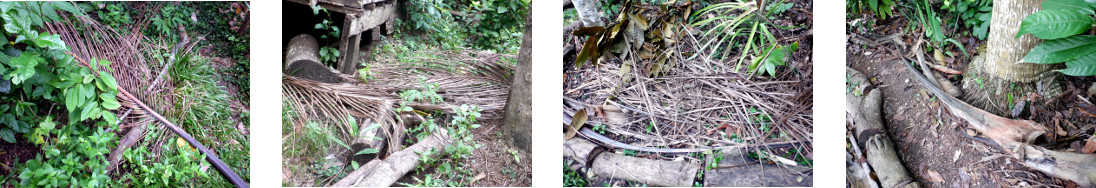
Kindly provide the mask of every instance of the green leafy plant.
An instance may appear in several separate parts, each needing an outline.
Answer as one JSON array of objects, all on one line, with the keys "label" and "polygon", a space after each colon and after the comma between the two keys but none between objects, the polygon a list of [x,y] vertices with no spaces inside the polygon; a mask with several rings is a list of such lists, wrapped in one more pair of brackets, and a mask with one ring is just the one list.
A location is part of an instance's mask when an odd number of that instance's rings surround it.
[{"label": "green leafy plant", "polygon": [[564,177],[563,178],[563,186],[566,187],[587,187],[588,183],[578,171],[568,168],[569,165],[564,165],[563,168]]},{"label": "green leafy plant", "polygon": [[117,3],[105,5],[105,11],[100,9],[97,13],[101,21],[107,25],[116,28],[122,27],[127,25],[131,23],[131,19],[128,11],[126,11],[123,3]]},{"label": "green leafy plant", "polygon": [[1057,71],[1064,74],[1074,76],[1089,76],[1096,75],[1096,36],[1090,35],[1079,35],[1091,29],[1092,25],[1096,23],[1093,17],[1096,2],[1091,2],[1071,0],[1049,0],[1042,3],[1042,10],[1025,17],[1020,26],[1017,37],[1030,33],[1036,37],[1047,40],[1035,46],[1022,60],[1027,63],[1052,64],[1065,63],[1067,68]]},{"label": "green leafy plant", "polygon": [[[341,37],[341,33],[340,29],[336,26],[332,26],[333,22],[325,18],[321,23],[317,23],[314,27],[314,29],[321,30],[325,31],[325,34],[320,36],[321,39],[330,40],[336,40]],[[322,61],[329,66],[333,66],[338,60],[341,54],[337,48],[332,47],[324,45],[320,49],[319,54],[321,61]],[[318,15],[322,12],[329,18],[331,17],[330,12],[326,9],[317,5],[311,7],[312,8],[314,15]]]},{"label": "green leafy plant", "polygon": [[862,14],[865,12],[871,13],[880,18],[886,18],[894,14],[892,8],[895,4],[892,0],[850,0],[846,2],[846,8],[851,12]]},{"label": "green leafy plant", "polygon": [[189,18],[194,11],[193,9],[183,6],[178,6],[166,2],[160,10],[160,14],[153,15],[150,19],[152,28],[148,34],[151,36],[160,36],[174,41],[179,39],[177,35],[178,27],[180,26],[185,27],[189,27],[195,24],[195,22]]},{"label": "green leafy plant", "polygon": [[774,45],[761,53],[765,54],[765,58],[759,61],[755,61],[750,67],[750,72],[755,72],[758,74],[762,74],[768,73],[772,77],[776,77],[776,66],[784,66],[787,64],[785,62],[787,58],[793,54],[798,47],[798,41],[790,45]]},{"label": "green leafy plant", "polygon": [[954,14],[954,15],[957,20],[956,22],[950,22],[949,25],[954,28],[965,27],[969,29],[971,34],[979,39],[985,39],[988,33],[992,12],[992,0],[943,0],[943,4],[940,9],[946,10]]},{"label": "green leafy plant", "polygon": [[[710,5],[690,15],[690,19],[699,18],[706,14],[713,13],[721,15],[701,20],[697,20],[692,23],[693,26],[707,27],[707,31],[700,34],[706,42],[700,47],[701,51],[707,50],[715,59],[722,60],[729,56],[733,49],[740,49],[739,55],[733,71],[738,72],[745,60],[752,59],[750,65],[756,66],[764,61],[773,47],[772,43],[777,41],[774,35],[770,32],[770,28],[779,26],[772,23],[767,18],[773,15],[774,11],[758,7],[767,7],[771,4],[758,4],[771,2],[755,1],[753,2],[727,2]],[[774,4],[782,4],[783,0],[770,3]]]},{"label": "green leafy plant", "polygon": [[[912,3],[918,19],[916,23],[923,25],[924,35],[928,40],[930,49],[943,50],[948,43],[955,45],[965,56],[967,53],[963,45],[956,40],[948,37],[944,34],[944,30],[942,26],[942,21],[940,17],[933,8],[934,6],[927,0],[920,0],[922,1]],[[947,55],[954,56],[951,52],[945,50]]]}]

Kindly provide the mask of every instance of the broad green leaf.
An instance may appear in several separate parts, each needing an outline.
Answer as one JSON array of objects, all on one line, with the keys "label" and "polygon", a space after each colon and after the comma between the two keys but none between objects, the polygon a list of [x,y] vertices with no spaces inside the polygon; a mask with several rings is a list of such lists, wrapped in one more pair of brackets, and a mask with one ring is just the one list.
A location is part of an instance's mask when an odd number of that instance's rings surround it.
[{"label": "broad green leaf", "polygon": [[1093,19],[1087,15],[1081,14],[1068,10],[1043,10],[1028,16],[1022,21],[1019,32],[1016,37],[1019,37],[1026,33],[1030,33],[1037,37],[1044,39],[1057,39],[1082,33],[1090,28],[1094,23]]},{"label": "broad green leaf", "polygon": [[93,100],[88,102],[83,106],[81,111],[79,115],[80,118],[77,120],[81,121],[86,120],[91,117],[92,111],[94,108],[98,108],[98,103]]},{"label": "broad green leaf", "polygon": [[108,72],[104,71],[100,71],[100,74],[101,78],[107,86],[108,87],[112,90],[116,90],[118,87],[116,79]]},{"label": "broad green leaf", "polygon": [[1048,0],[1043,2],[1042,2],[1041,6],[1042,10],[1059,10],[1072,11],[1087,15],[1093,15],[1093,8],[1088,5],[1087,3],[1082,0]]},{"label": "broad green leaf", "polygon": [[116,122],[117,124],[117,116],[113,113],[103,113],[102,116],[104,121],[108,122],[112,127]]},{"label": "broad green leaf", "polygon": [[116,110],[121,106],[119,102],[115,99],[114,95],[110,95],[109,93],[102,93],[101,95],[100,93],[100,98],[102,101],[102,107],[111,110]]},{"label": "broad green leaf", "polygon": [[12,130],[0,128],[0,138],[9,143],[17,143],[13,133],[10,131]]},{"label": "broad green leaf", "polygon": [[55,34],[51,34],[45,33],[47,34],[39,35],[39,38],[35,39],[35,44],[40,47],[47,47],[51,49],[58,50],[66,50],[67,48],[65,45],[64,41],[60,40],[60,35]]},{"label": "broad green leaf", "polygon": [[52,130],[54,129],[56,124],[52,120],[52,116],[47,116],[43,121],[39,123],[39,127],[45,130]]},{"label": "broad green leaf", "polygon": [[355,155],[370,154],[378,153],[379,151],[378,149],[372,148],[365,148],[363,149],[355,154]]},{"label": "broad green leaf", "polygon": [[81,11],[70,2],[50,2],[53,6],[54,8],[62,10],[70,13],[76,15],[84,15],[84,11]]},{"label": "broad green leaf", "polygon": [[1023,62],[1044,64],[1055,63],[1059,63],[1075,59],[1079,57],[1096,51],[1096,36],[1088,35],[1079,35],[1064,38],[1044,41],[1035,47],[1023,58]]},{"label": "broad green leaf", "polygon": [[79,105],[78,101],[77,96],[78,91],[75,91],[80,88],[78,87],[73,87],[75,88],[70,88],[65,91],[65,106],[69,113],[73,112],[75,108]]},{"label": "broad green leaf", "polygon": [[10,64],[15,70],[11,73],[10,77],[13,84],[17,85],[28,79],[36,73],[35,67],[38,65],[39,61],[45,60],[40,57],[38,53],[28,52],[23,52],[18,57],[12,58]]},{"label": "broad green leaf", "polygon": [[1061,70],[1057,70],[1060,72],[1067,75],[1074,76],[1089,76],[1096,75],[1096,53],[1090,53],[1073,60],[1071,60],[1065,63],[1068,68]]}]

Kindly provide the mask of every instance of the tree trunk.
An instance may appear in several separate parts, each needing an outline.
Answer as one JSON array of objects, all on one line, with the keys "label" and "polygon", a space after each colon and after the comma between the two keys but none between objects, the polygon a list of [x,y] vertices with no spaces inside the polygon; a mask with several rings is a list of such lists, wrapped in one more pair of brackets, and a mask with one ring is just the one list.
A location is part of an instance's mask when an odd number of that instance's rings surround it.
[{"label": "tree trunk", "polygon": [[577,11],[579,18],[582,22],[585,27],[604,26],[604,24],[601,19],[601,14],[598,10],[597,1],[591,0],[571,0],[574,6]]},{"label": "tree trunk", "polygon": [[963,87],[967,95],[967,99],[971,104],[996,114],[1002,114],[1014,105],[1007,104],[1010,93],[1015,98],[1019,98],[1031,92],[1037,91],[1044,96],[1051,97],[1060,91],[1061,86],[1056,84],[1053,80],[1057,74],[1053,71],[1054,65],[1026,63],[1022,62],[1023,57],[1035,46],[1043,41],[1032,35],[1026,34],[1018,38],[1016,37],[1021,23],[1025,17],[1038,11],[1043,0],[995,0],[993,5],[991,25],[987,40],[985,53],[976,58],[970,64],[963,81]]},{"label": "tree trunk", "polygon": [[509,94],[503,116],[503,123],[505,127],[510,133],[510,144],[526,152],[531,152],[531,113],[532,109],[531,98],[531,35],[532,37],[531,10],[526,16],[525,27],[522,45],[519,53],[518,60],[511,86],[509,90]]}]

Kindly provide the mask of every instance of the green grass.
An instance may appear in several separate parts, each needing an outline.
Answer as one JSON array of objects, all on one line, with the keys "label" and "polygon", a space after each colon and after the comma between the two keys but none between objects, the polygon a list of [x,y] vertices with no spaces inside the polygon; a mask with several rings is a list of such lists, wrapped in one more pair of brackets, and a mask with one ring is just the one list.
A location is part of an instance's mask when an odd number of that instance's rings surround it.
[{"label": "green grass", "polygon": [[177,61],[170,71],[169,75],[175,83],[175,94],[180,97],[175,101],[174,109],[185,109],[177,114],[170,115],[169,118],[213,151],[238,174],[245,180],[249,179],[249,168],[250,162],[249,151],[250,141],[249,137],[235,127],[240,123],[244,129],[250,129],[248,121],[249,112],[243,111],[236,111],[230,108],[229,98],[225,88],[219,85],[216,71],[211,62],[203,58],[183,56]]}]

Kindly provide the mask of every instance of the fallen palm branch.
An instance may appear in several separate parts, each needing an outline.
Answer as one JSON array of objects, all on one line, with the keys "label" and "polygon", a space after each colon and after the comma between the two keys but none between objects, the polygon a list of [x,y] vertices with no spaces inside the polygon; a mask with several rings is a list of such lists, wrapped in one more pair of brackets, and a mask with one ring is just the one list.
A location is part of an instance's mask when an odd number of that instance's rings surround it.
[{"label": "fallen palm branch", "polygon": [[[122,88],[117,89],[123,97],[133,102],[141,109],[147,112],[153,117],[170,129],[177,135],[181,137],[200,151],[201,153],[206,155],[206,159],[231,182],[236,186],[245,188],[249,187],[248,183],[243,181],[236,173],[207,148],[196,140],[183,130],[146,105],[128,92]],[[78,56],[71,52],[66,52],[82,64],[90,69],[94,69],[88,63]],[[92,71],[97,74],[97,71]]]},{"label": "fallen palm branch", "polygon": [[922,86],[930,91],[944,102],[952,114],[969,122],[971,127],[984,135],[1001,147],[1012,157],[1021,161],[1026,166],[1055,177],[1072,181],[1083,187],[1096,187],[1096,169],[1090,167],[1096,166],[1096,155],[1072,153],[1049,150],[1033,144],[1038,139],[1046,134],[1046,127],[1033,121],[1004,118],[972,106],[946,93],[936,85],[931,84],[928,78],[921,74],[908,62],[903,62],[907,69]]}]

